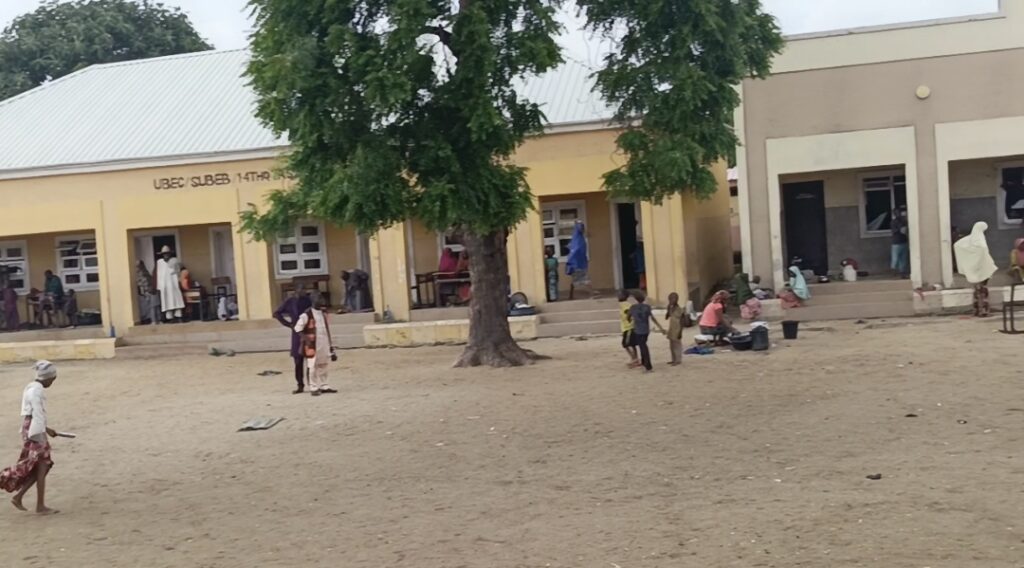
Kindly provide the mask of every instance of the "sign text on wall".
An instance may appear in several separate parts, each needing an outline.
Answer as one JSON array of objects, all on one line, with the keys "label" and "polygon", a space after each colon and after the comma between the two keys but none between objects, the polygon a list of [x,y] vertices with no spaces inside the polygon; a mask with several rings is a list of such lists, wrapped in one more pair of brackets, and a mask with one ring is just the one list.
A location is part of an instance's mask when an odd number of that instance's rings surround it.
[{"label": "sign text on wall", "polygon": [[192,176],[187,176],[157,178],[153,179],[153,188],[159,191],[191,188],[196,189],[229,185],[233,183],[240,184],[247,184],[265,182],[282,179],[284,176],[280,173],[263,170],[237,173],[233,175],[225,172],[210,173]]}]

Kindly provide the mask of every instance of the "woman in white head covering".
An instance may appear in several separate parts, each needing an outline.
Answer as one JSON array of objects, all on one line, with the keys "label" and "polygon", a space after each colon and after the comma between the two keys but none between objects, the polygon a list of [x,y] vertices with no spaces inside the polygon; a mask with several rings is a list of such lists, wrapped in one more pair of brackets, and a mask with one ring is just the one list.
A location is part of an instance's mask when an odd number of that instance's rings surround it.
[{"label": "woman in white head covering", "polygon": [[58,512],[45,506],[45,479],[53,465],[47,436],[56,437],[58,433],[48,427],[46,411],[46,398],[44,390],[52,386],[57,377],[57,369],[51,362],[43,360],[38,362],[33,366],[36,376],[35,380],[24,388],[21,412],[23,418],[22,429],[23,446],[18,463],[0,472],[0,488],[15,495],[12,499],[12,503],[18,510],[26,511],[21,499],[34,484],[37,489],[37,500],[36,513],[44,515]]},{"label": "woman in white head covering", "polygon": [[997,269],[990,253],[985,235],[988,225],[983,222],[977,222],[969,235],[957,241],[954,245],[954,250],[958,271],[966,277],[967,281],[974,285],[974,314],[978,317],[988,317],[990,314],[987,283]]}]

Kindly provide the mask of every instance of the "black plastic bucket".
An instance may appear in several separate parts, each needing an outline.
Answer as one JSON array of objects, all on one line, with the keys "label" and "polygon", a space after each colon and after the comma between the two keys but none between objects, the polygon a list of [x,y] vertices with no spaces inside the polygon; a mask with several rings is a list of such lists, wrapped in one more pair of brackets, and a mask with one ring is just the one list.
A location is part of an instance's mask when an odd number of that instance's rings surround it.
[{"label": "black plastic bucket", "polygon": [[785,340],[796,340],[798,337],[798,333],[799,321],[782,321],[783,335]]},{"label": "black plastic bucket", "polygon": [[754,329],[750,332],[751,344],[751,349],[754,351],[765,351],[769,349],[770,345],[768,330],[764,327],[759,327]]}]

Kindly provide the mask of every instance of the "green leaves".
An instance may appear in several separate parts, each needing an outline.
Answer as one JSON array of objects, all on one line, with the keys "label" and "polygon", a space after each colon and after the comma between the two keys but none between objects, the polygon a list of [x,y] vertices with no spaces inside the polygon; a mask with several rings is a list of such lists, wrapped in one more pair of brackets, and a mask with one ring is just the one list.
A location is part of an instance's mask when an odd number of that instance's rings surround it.
[{"label": "green leaves", "polygon": [[618,138],[619,147],[627,156],[627,165],[605,175],[605,186],[614,196],[658,202],[670,195],[693,189],[698,197],[710,196],[716,189],[715,180],[708,170],[716,161],[730,159],[738,142],[732,128],[732,115],[740,101],[734,89],[747,76],[762,77],[769,73],[772,56],[781,50],[782,40],[773,16],[764,13],[759,0],[577,0],[586,15],[589,28],[616,40],[620,50],[606,55],[604,68],[596,74],[599,91],[610,102],[617,105],[617,121],[628,130]]},{"label": "green leaves", "polygon": [[122,61],[207,50],[211,48],[192,27],[186,15],[177,9],[125,0],[80,0],[60,3],[51,0],[33,12],[17,18],[0,36],[0,101],[93,64]]},{"label": "green leaves", "polygon": [[278,133],[287,133],[293,146],[287,168],[299,178],[294,197],[273,196],[268,211],[246,213],[244,227],[260,236],[272,235],[285,218],[315,217],[369,233],[414,216],[433,229],[442,230],[457,226],[485,232],[509,229],[523,219],[532,202],[524,171],[507,163],[525,137],[542,130],[542,114],[536,106],[518,97],[512,86],[515,79],[549,70],[561,61],[554,37],[559,28],[554,16],[558,0],[252,0],[257,22],[249,74],[259,99],[258,116]]}]

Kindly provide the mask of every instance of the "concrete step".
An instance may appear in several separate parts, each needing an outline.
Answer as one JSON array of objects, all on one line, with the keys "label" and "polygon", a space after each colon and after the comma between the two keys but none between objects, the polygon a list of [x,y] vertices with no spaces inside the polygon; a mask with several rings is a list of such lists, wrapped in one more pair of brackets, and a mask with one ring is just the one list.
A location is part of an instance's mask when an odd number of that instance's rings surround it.
[{"label": "concrete step", "polygon": [[[283,342],[279,339],[263,338],[250,338],[248,339],[233,339],[211,342],[208,346],[224,351],[230,350],[239,353],[256,353],[275,352],[286,353],[291,348],[287,341]],[[362,333],[357,334],[332,334],[333,345],[338,349],[351,349],[364,347],[364,339]]]},{"label": "concrete step", "polygon": [[867,280],[855,282],[847,282],[839,281],[826,284],[810,284],[812,299],[817,296],[844,294],[860,294],[882,292],[890,292],[903,291],[912,292],[913,288],[910,280]]},{"label": "concrete step", "polygon": [[620,334],[620,325],[618,321],[602,321],[576,322],[541,324],[538,328],[538,337],[542,337],[546,338],[589,335],[615,335]]},{"label": "concrete step", "polygon": [[[275,328],[232,331],[191,331],[183,328],[188,324],[177,325],[155,326],[166,331],[160,334],[128,335],[120,339],[120,345],[132,346],[186,344],[199,344],[204,345],[239,342],[257,342],[261,344],[275,342],[282,345],[286,348],[290,345],[290,332],[278,323]],[[332,322],[331,327],[332,336],[341,336],[356,335],[362,337],[363,324],[350,324],[336,325]]]},{"label": "concrete step", "polygon": [[830,306],[837,305],[890,303],[913,302],[913,291],[906,289],[897,291],[863,292],[844,294],[825,294],[818,296],[812,294],[812,298],[805,303],[806,307]]},{"label": "concrete step", "polygon": [[611,321],[618,322],[620,318],[619,313],[617,309],[610,309],[606,310],[574,311],[547,313],[539,314],[541,324],[569,323],[597,321]]},{"label": "concrete step", "polygon": [[870,303],[815,306],[807,306],[790,310],[786,310],[784,319],[799,321],[818,321],[907,317],[915,315],[914,306],[912,301],[900,302]]},{"label": "concrete step", "polygon": [[614,310],[618,304],[617,298],[610,297],[595,299],[585,299],[570,301],[562,301],[547,303],[539,307],[538,311],[545,314],[555,313],[587,311]]}]

